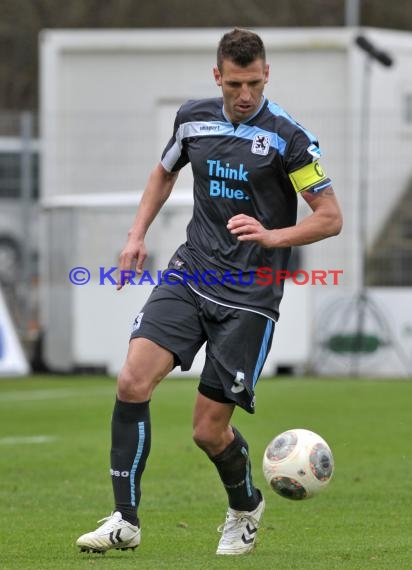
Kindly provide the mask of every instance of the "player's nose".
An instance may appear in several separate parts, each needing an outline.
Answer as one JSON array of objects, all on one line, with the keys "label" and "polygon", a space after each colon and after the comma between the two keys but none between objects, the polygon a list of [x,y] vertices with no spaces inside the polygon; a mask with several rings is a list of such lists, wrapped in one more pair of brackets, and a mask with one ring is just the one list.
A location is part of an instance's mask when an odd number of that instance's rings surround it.
[{"label": "player's nose", "polygon": [[250,100],[251,96],[250,89],[248,85],[246,84],[242,84],[240,94],[240,99],[241,97],[242,101],[247,102]]}]

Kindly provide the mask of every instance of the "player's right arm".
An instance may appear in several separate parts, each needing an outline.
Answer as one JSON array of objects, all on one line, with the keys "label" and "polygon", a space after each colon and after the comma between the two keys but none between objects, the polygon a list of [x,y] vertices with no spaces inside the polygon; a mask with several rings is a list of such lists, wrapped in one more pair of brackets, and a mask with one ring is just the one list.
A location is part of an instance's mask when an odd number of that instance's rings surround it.
[{"label": "player's right arm", "polygon": [[135,269],[138,274],[142,273],[143,264],[147,256],[147,252],[144,241],[147,230],[155,218],[172,191],[179,172],[169,172],[159,163],[151,172],[141,200],[138,209],[134,222],[128,233],[128,238],[125,246],[120,254],[118,267],[119,271],[118,278],[117,290],[120,290],[123,286],[121,277],[124,271],[130,271],[134,259],[136,261]]}]

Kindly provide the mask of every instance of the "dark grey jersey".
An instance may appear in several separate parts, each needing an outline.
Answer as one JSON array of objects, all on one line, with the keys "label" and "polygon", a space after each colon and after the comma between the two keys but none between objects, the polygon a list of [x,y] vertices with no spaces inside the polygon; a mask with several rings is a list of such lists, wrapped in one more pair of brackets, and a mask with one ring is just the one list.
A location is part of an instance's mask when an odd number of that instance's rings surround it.
[{"label": "dark grey jersey", "polygon": [[229,232],[226,226],[231,217],[242,213],[255,217],[267,229],[281,228],[295,225],[297,210],[297,192],[302,190],[319,191],[331,184],[317,163],[320,153],[316,138],[296,122],[278,105],[265,99],[256,114],[245,123],[233,125],[225,115],[222,98],[187,101],[178,111],[172,137],[162,155],[162,165],[169,172],[179,170],[190,161],[194,178],[194,201],[193,216],[187,228],[187,240],[173,255],[168,268],[180,272],[180,277],[198,293],[218,303],[254,311],[276,320],[279,314],[279,305],[282,297],[284,280],[279,278],[279,271],[286,270],[290,254],[290,248],[265,249],[253,242],[241,242]]}]

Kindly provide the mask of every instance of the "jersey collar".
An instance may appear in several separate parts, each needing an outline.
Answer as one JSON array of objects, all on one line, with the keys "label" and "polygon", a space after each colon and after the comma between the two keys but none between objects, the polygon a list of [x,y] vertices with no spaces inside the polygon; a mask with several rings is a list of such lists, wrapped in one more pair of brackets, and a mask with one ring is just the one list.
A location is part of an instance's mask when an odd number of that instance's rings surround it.
[{"label": "jersey collar", "polygon": [[[262,100],[260,105],[256,112],[251,116],[250,116],[244,124],[247,124],[259,115],[260,112],[267,102],[267,98],[263,95],[262,96]],[[226,113],[223,104],[222,109],[222,113],[227,122],[232,123],[232,122],[229,118]]]}]

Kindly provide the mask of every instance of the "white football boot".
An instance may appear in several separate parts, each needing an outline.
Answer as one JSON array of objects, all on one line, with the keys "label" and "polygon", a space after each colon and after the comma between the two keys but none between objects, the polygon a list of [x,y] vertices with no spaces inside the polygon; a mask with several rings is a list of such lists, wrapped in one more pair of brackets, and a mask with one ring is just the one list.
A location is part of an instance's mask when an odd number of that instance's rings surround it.
[{"label": "white football boot", "polygon": [[216,554],[221,555],[238,555],[245,554],[253,550],[256,540],[256,536],[260,521],[265,508],[265,502],[263,497],[254,511],[238,511],[229,507],[227,513],[225,523],[218,528],[218,532],[223,532],[217,549]]},{"label": "white football boot", "polygon": [[141,531],[139,527],[135,526],[128,522],[123,520],[120,512],[114,512],[109,516],[100,520],[103,524],[94,531],[85,534],[77,538],[76,545],[80,547],[80,552],[90,552],[103,553],[111,549],[122,549],[120,550],[134,549],[140,544],[141,536]]}]

